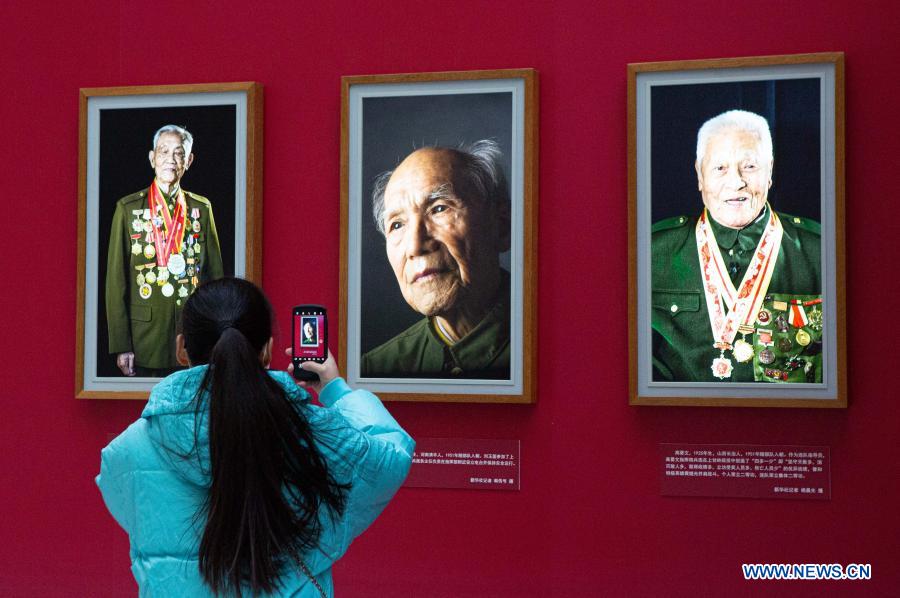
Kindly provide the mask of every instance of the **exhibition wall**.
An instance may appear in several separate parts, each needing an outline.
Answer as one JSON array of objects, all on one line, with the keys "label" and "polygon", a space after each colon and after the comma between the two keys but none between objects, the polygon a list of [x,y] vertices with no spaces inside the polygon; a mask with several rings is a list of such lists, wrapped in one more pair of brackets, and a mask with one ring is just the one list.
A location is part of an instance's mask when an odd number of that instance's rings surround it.
[{"label": "exhibition wall", "polygon": [[[358,74],[534,67],[540,78],[538,337],[538,396],[536,405],[393,404],[389,408],[414,437],[521,439],[520,491],[402,489],[394,502],[333,570],[339,596],[512,596],[893,595],[900,586],[900,455],[895,385],[899,248],[896,239],[896,154],[900,5],[893,2],[626,2],[191,2],[7,0],[0,7],[3,78],[0,178],[5,216],[0,221],[3,331],[0,402],[0,481],[3,509],[0,537],[0,596],[123,596],[137,593],[129,568],[127,537],[108,514],[94,483],[101,448],[141,413],[143,401],[74,399],[79,88],[258,80],[264,87],[263,285],[277,309],[280,347],[289,345],[289,307],[300,302],[323,303],[337,312],[339,290],[340,76]],[[628,407],[627,265],[626,64],[636,62],[826,51],[846,52],[846,182],[848,410]],[[660,497],[658,449],[665,442],[817,445],[831,447],[831,501]],[[743,581],[741,563],[872,563],[871,581]],[[681,190],[701,204],[696,186]]]}]

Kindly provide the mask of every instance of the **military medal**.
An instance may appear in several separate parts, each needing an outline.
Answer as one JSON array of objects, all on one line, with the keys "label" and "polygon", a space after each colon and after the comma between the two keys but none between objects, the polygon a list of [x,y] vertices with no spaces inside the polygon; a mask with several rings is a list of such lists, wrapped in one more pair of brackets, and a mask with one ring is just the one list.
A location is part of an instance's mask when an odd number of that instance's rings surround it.
[{"label": "military medal", "polygon": [[795,339],[798,344],[805,347],[810,344],[811,340],[811,335],[803,329],[799,329],[796,334]]},{"label": "military medal", "polygon": [[758,358],[760,362],[765,365],[771,365],[775,360],[775,354],[771,349],[767,348],[760,352]]},{"label": "military medal", "polygon": [[725,379],[731,376],[733,369],[731,360],[720,355],[720,357],[714,359],[712,363],[711,368],[714,376],[720,379]]},{"label": "military medal", "polygon": [[147,259],[153,259],[156,254],[156,250],[152,244],[148,244],[144,247],[143,254]]},{"label": "military medal", "polygon": [[742,280],[736,288],[727,274],[727,270],[713,231],[708,222],[709,216],[705,208],[694,229],[708,314],[714,342],[714,348],[719,349],[719,356],[713,359],[711,367],[714,376],[720,379],[730,378],[733,370],[731,361],[725,357],[725,350],[733,350],[736,360],[752,358],[752,347],[745,347],[739,343],[749,344],[743,338],[735,344],[734,340],[740,329],[745,327],[752,329],[751,323],[759,317],[768,317],[767,321],[771,321],[771,313],[761,309],[779,253],[783,231],[779,218],[770,207],[768,222]]},{"label": "military medal", "polygon": [[132,245],[131,250],[132,254],[134,255],[138,255],[142,253],[142,249],[141,245],[137,239],[135,239]]},{"label": "military medal", "polygon": [[145,282],[149,284],[153,284],[156,280],[156,274],[151,270],[149,270],[146,275],[145,280]]},{"label": "military medal", "polygon": [[769,346],[773,345],[772,331],[767,329],[757,329],[757,335],[758,341],[761,345],[765,346]]},{"label": "military medal", "polygon": [[179,253],[174,253],[169,256],[167,267],[169,271],[176,277],[184,273],[186,265],[184,257]]},{"label": "military medal", "polygon": [[771,313],[767,309],[763,309],[759,311],[757,317],[757,321],[763,325],[767,325],[771,321],[772,317]]},{"label": "military medal", "polygon": [[138,273],[136,277],[136,282],[139,287],[145,284],[145,277],[143,273]]},{"label": "military medal", "polygon": [[143,225],[142,221],[138,218],[135,218],[132,222],[132,228],[135,232],[139,232],[143,230]]},{"label": "military medal", "polygon": [[753,328],[748,326],[741,325],[738,330],[741,334],[741,339],[738,339],[734,344],[733,353],[738,362],[743,363],[750,361],[753,357],[754,353],[753,345],[746,341],[746,334],[753,332]]},{"label": "military medal", "polygon": [[809,312],[808,316],[809,322],[808,324],[810,328],[818,332],[822,330],[822,324],[823,318],[821,309],[815,307]]},{"label": "military medal", "polygon": [[201,248],[199,241],[197,242],[196,242],[194,246],[194,250],[196,255],[199,255]]},{"label": "military medal", "polygon": [[148,233],[152,231],[152,225],[150,221],[146,219],[143,223],[142,227],[143,231],[148,232]]},{"label": "military medal", "polygon": [[139,294],[141,298],[146,300],[151,296],[152,292],[152,287],[148,284],[144,283],[139,288]]},{"label": "military medal", "polygon": [[166,297],[170,297],[174,294],[174,289],[173,285],[167,282],[162,286],[161,293]]},{"label": "military medal", "polygon": [[780,332],[786,332],[788,329],[788,324],[787,320],[783,314],[779,314],[775,320],[775,324]]},{"label": "military medal", "polygon": [[752,345],[743,339],[739,339],[734,343],[733,353],[738,362],[744,363],[750,361],[754,355],[754,351]]},{"label": "military medal", "polygon": [[196,233],[200,232],[201,228],[199,220],[193,220],[192,225],[192,230]]},{"label": "military medal", "polygon": [[785,353],[789,352],[793,346],[790,338],[784,337],[778,341],[778,348],[780,352]]},{"label": "military medal", "polygon": [[187,288],[182,284],[178,289],[178,293],[179,297],[183,298],[187,297],[189,293],[188,292]]}]

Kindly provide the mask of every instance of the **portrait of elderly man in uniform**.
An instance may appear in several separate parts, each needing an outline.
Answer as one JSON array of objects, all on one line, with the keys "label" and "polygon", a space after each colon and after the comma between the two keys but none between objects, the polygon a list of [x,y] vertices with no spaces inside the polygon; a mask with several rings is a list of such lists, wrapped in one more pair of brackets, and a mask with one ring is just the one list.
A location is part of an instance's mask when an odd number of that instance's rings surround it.
[{"label": "portrait of elderly man in uniform", "polygon": [[373,213],[377,229],[384,235],[386,255],[404,300],[422,319],[383,344],[361,355],[361,374],[365,377],[403,377],[504,379],[510,376],[510,275],[501,265],[500,254],[510,249],[510,195],[500,162],[501,150],[494,140],[483,140],[459,147],[425,147],[412,152],[393,169],[378,176],[373,189]]},{"label": "portrait of elderly man in uniform", "polygon": [[698,131],[695,168],[703,209],[698,216],[678,216],[655,223],[652,228],[651,265],[653,381],[686,382],[768,382],[773,383],[822,382],[822,306],[820,224],[815,220],[779,212],[768,201],[774,161],[772,136],[766,118],[751,112],[733,109],[707,120]]},{"label": "portrait of elderly man in uniform", "polygon": [[176,324],[184,301],[200,283],[223,276],[223,263],[211,205],[209,199],[183,189],[180,182],[193,162],[193,137],[185,128],[170,124],[160,128],[153,137],[148,157],[154,176],[148,187],[124,197],[117,202],[113,216],[108,250],[105,295],[110,350],[122,375],[162,377],[178,367],[175,352]]},{"label": "portrait of elderly man in uniform", "polygon": [[309,318],[304,320],[302,326],[302,332],[301,345],[318,345],[318,337],[316,327],[315,319]]}]

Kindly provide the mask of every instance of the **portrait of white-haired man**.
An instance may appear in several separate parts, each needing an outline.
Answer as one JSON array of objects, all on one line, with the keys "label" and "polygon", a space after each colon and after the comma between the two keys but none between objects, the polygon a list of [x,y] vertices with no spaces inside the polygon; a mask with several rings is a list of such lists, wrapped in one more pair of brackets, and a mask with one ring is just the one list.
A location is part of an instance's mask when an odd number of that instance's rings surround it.
[{"label": "portrait of white-haired man", "polygon": [[776,383],[821,382],[823,341],[820,224],[814,220],[777,211],[768,201],[774,162],[772,135],[766,118],[744,110],[730,110],[707,120],[698,130],[695,167],[697,184],[703,206],[699,214],[670,217],[653,224],[651,236],[652,368],[653,381],[694,382],[767,382]]},{"label": "portrait of white-haired man", "polygon": [[194,161],[192,134],[183,127],[170,124],[157,129],[148,156],[154,175],[148,187],[119,199],[112,220],[107,259],[105,298],[110,353],[122,375],[162,377],[179,367],[175,353],[176,323],[186,299],[200,283],[223,276],[223,265],[219,241],[211,204],[207,198],[183,189],[180,183]]},{"label": "portrait of white-haired man", "polygon": [[502,152],[494,140],[481,140],[457,147],[423,147],[409,154],[392,170],[378,175],[373,188],[373,214],[376,226],[384,238],[386,256],[405,302],[423,319],[361,356],[361,374],[365,377],[408,377],[498,379],[509,378],[510,342],[510,275],[501,265],[500,254],[510,249],[510,195],[501,164]]}]

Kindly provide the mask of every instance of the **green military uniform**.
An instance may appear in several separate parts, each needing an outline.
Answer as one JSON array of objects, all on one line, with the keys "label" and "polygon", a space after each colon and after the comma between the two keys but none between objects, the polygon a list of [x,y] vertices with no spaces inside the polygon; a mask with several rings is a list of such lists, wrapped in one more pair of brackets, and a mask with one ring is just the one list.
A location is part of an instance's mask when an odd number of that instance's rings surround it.
[{"label": "green military uniform", "polygon": [[433,318],[425,318],[390,340],[363,355],[361,361],[361,376],[366,377],[400,377],[488,379],[508,379],[510,375],[510,312],[509,275],[505,274],[500,294],[500,300],[471,332],[454,344],[448,345],[439,335]]},{"label": "green military uniform", "polygon": [[[747,382],[822,382],[822,329],[820,224],[814,221],[779,213],[783,234],[779,254],[763,304],[753,324],[755,330],[744,339],[753,345],[753,359],[742,363],[729,353],[724,356],[730,358],[734,369],[724,381]],[[698,382],[722,382],[712,373],[711,363],[720,353],[715,348],[702,281],[695,234],[697,220],[681,216],[661,221],[652,226],[651,304],[653,381]],[[755,222],[740,230],[724,227],[708,218],[732,282],[737,286],[743,277],[767,223],[768,207]],[[795,317],[797,310],[805,314],[801,322]]]},{"label": "green military uniform", "polygon": [[[175,355],[176,326],[182,308],[188,296],[201,282],[222,277],[224,273],[219,242],[210,202],[204,197],[184,191],[187,209],[181,253],[185,258],[185,273],[174,277],[166,269],[158,267],[155,257],[147,258],[143,250],[148,244],[146,228],[136,229],[150,219],[148,188],[120,199],[117,203],[113,218],[107,259],[106,304],[110,354],[134,352],[135,366],[151,369],[170,369],[178,366]],[[163,195],[171,211],[176,199]]]}]

